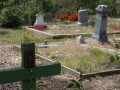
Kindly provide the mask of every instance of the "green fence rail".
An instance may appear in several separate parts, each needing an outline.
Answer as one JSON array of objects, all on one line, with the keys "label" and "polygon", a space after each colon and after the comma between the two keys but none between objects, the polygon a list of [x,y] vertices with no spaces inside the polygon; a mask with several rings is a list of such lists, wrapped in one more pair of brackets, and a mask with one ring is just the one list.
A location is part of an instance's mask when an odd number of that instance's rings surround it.
[{"label": "green fence rail", "polygon": [[22,90],[36,90],[36,78],[45,77],[55,75],[57,75],[61,73],[61,64],[57,62],[45,64],[36,65],[35,62],[35,43],[29,42],[25,42],[27,43],[22,43],[21,46],[21,52],[22,58],[21,67],[13,68],[2,70],[0,70],[0,84],[10,83],[13,82],[22,81]]}]

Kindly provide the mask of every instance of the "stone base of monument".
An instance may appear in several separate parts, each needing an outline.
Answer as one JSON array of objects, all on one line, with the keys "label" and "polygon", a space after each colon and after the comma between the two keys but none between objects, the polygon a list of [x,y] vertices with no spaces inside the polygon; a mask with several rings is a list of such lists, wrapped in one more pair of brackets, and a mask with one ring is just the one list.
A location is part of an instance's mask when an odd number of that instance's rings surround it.
[{"label": "stone base of monument", "polygon": [[108,38],[107,35],[101,35],[93,34],[92,37],[92,39],[94,39],[98,40],[102,42],[108,42]]},{"label": "stone base of monument", "polygon": [[89,25],[89,22],[85,22],[83,23],[77,22],[78,25]]}]

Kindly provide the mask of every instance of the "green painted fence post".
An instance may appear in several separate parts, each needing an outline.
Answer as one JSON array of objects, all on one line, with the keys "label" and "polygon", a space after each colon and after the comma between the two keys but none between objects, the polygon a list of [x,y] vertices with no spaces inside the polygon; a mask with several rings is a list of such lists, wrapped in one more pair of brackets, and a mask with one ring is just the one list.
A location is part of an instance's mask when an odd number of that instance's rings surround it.
[{"label": "green painted fence post", "polygon": [[30,43],[26,42],[28,43],[22,43],[21,46],[21,51],[22,59],[21,66],[23,67],[11,68],[0,70],[0,84],[10,83],[13,82],[22,81],[22,90],[36,90],[36,78],[45,77],[55,75],[57,75],[61,73],[61,64],[58,62],[49,63],[45,64],[37,65],[35,63],[35,43],[29,42]]},{"label": "green painted fence post", "polygon": [[[32,75],[32,71],[28,70],[28,68],[31,68],[36,66],[35,61],[35,43],[27,42],[26,43],[22,43],[21,46],[22,61],[22,67],[26,68],[26,69],[30,74],[31,77]],[[32,79],[32,76],[31,79],[22,81],[22,90],[36,90],[36,79],[34,79],[36,78]]]}]

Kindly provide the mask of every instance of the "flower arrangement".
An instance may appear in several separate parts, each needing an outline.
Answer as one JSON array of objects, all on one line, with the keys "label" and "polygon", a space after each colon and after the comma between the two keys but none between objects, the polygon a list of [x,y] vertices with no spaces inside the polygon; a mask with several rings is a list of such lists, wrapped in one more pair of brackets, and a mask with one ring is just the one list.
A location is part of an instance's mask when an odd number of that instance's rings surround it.
[{"label": "flower arrangement", "polygon": [[59,19],[63,21],[66,20],[73,21],[77,21],[78,19],[78,14],[76,13],[69,14],[65,13],[62,13],[57,15],[57,19]]},{"label": "flower arrangement", "polygon": [[63,21],[64,20],[68,20],[69,15],[65,13],[60,13],[62,14],[58,14],[57,19],[59,19]]},{"label": "flower arrangement", "polygon": [[77,21],[78,19],[78,14],[77,13],[73,13],[69,16],[68,20],[71,21]]}]

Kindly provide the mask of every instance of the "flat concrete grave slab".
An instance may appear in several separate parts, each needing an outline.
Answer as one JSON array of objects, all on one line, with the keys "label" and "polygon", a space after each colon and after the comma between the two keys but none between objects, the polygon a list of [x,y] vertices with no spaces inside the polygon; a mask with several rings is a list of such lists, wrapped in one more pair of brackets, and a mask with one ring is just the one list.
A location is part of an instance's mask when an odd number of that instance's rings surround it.
[{"label": "flat concrete grave slab", "polygon": [[53,43],[48,43],[46,44],[36,44],[36,46],[35,44],[36,48],[41,48],[54,47],[59,47],[60,45],[61,44]]}]

